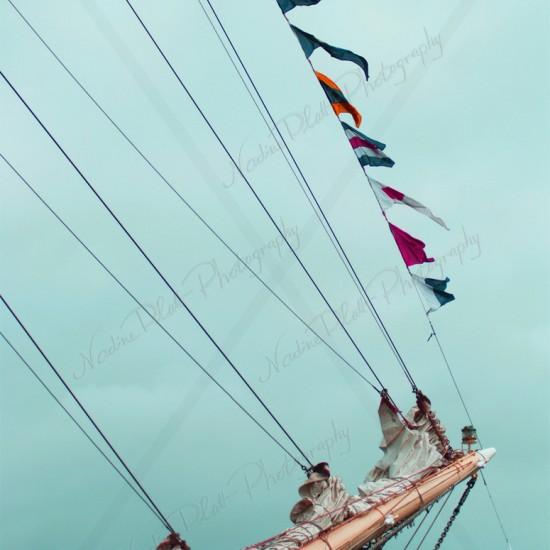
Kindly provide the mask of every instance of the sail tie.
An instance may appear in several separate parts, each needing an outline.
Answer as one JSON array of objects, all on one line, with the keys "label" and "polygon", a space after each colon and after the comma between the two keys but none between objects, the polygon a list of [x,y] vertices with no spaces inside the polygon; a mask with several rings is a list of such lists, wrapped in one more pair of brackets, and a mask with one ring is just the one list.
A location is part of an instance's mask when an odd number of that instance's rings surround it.
[{"label": "sail tie", "polygon": [[430,400],[417,388],[415,392],[417,400],[417,405],[419,410],[426,418],[429,422],[434,433],[440,442],[441,448],[441,453],[445,459],[450,460],[454,457],[455,451],[452,447],[449,440],[442,429],[439,421],[430,409]]}]

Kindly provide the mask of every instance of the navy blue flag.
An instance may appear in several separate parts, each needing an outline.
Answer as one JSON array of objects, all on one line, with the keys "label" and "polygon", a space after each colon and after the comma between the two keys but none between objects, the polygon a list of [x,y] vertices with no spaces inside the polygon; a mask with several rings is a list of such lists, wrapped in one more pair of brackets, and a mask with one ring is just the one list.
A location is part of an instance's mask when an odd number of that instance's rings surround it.
[{"label": "navy blue flag", "polygon": [[358,65],[363,71],[368,81],[369,76],[368,71],[368,63],[365,58],[349,50],[330,45],[318,39],[314,36],[292,25],[291,27],[296,35],[305,54],[308,59],[316,48],[322,48],[333,57],[340,60],[350,61]]},{"label": "navy blue flag", "polygon": [[277,0],[280,7],[283,13],[285,13],[297,6],[309,6],[314,5],[320,2],[320,0]]},{"label": "navy blue flag", "polygon": [[417,283],[417,287],[428,304],[429,308],[428,313],[436,310],[455,299],[454,295],[446,292],[447,284],[449,282],[449,278],[442,280],[430,278],[424,278],[416,274],[412,274],[413,279]]}]

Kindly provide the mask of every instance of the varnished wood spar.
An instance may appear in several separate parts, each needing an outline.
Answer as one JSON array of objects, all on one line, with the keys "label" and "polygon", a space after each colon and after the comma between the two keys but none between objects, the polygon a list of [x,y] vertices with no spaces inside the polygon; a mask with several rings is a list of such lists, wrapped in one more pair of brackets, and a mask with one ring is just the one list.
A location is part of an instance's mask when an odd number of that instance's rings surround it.
[{"label": "varnished wood spar", "polygon": [[304,545],[302,550],[358,550],[363,545],[380,535],[390,527],[386,520],[393,518],[396,524],[401,522],[433,502],[457,484],[474,474],[494,456],[495,450],[491,448],[479,451],[473,451],[458,459],[448,466],[417,482],[416,486],[363,513],[323,533],[322,538],[318,538]]}]

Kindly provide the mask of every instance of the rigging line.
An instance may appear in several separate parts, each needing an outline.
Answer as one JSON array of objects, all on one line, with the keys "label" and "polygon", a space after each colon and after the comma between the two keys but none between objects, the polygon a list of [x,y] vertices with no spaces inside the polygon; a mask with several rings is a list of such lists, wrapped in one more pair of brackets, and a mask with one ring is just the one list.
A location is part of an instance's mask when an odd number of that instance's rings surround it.
[{"label": "rigging line", "polygon": [[[471,425],[475,425],[473,421],[458,384],[446,355],[440,341],[436,330],[427,312],[423,301],[414,280],[411,278],[412,282],[429,324],[438,346],[461,402]],[[508,546],[511,546],[504,524],[495,502],[484,474],[483,470],[480,471],[483,483],[502,534]],[[478,440],[481,447],[483,448],[481,437],[478,434]],[[411,274],[410,270],[408,270],[410,276]]]},{"label": "rigging line", "polygon": [[340,359],[377,392],[379,392],[375,385],[371,382],[349,362],[315,330],[279,295],[252,269],[208,222],[192,206],[138,147],[135,143],[103,108],[58,56],[28,20],[15,5],[11,0],[7,0],[35,35],[72,79],[133,149],[171,190],[178,198],[218,240],[243,266],[254,277],[307,329],[309,330]]},{"label": "rigging line", "polygon": [[[313,204],[311,197],[307,194],[300,180],[296,171],[295,164],[300,171],[300,169],[295,160],[293,166],[280,144],[279,139],[276,137],[272,128],[254,95],[250,89],[248,84],[242,75],[226,45],[201,0],[198,0],[199,5],[222,46],[241,81],[271,135],[278,147],[286,163],[300,186],[301,189],[307,199],[320,223],[330,240],[332,240],[319,213]],[[239,60],[250,82],[267,112],[275,129],[282,139],[282,136],[277,125],[266,106],[249,74],[226,31],[212,5],[209,3],[210,7],[219,23],[234,52]],[[340,259],[344,262],[341,252],[336,247],[335,249]],[[283,138],[283,140],[286,150],[292,155]]]},{"label": "rigging line", "polygon": [[[319,202],[293,153],[278,126],[273,116],[242,59],[210,0],[206,0],[221,29],[253,89],[266,112],[273,126],[273,130],[267,119],[230,53],[207,11],[203,5],[202,0],[198,0],[199,4],[244,86],[275,142],[280,146],[279,140],[283,143],[287,153],[280,149],[286,162],[319,221],[358,291],[395,356],[399,364],[413,389],[417,388],[416,384],[399,351],[368,294],[352,263]],[[292,159],[292,165],[286,154]],[[274,134],[274,129],[277,134],[279,139]],[[301,178],[298,177],[297,170]]]},{"label": "rigging line", "polygon": [[171,291],[174,296],[189,314],[237,375],[287,437],[309,465],[313,468],[313,465],[303,451],[256,391],[223,350],[207,329],[189,307],[172,285],[163,274],[141,246],[105,201],[44,124],[7,78],[1,70],[0,72],[1,76],[50,138],[59,150],[85,183],[144,258]]},{"label": "rigging line", "polygon": [[482,478],[482,480],[486,490],[494,512],[499,524],[502,534],[509,549],[510,550],[512,549],[511,543],[506,530],[504,524],[493,497],[484,474],[483,470],[479,470]]},{"label": "rigging line", "polygon": [[[410,269],[407,268],[417,295],[424,310],[426,317],[431,329],[433,337],[434,337],[441,354],[454,386],[462,405],[471,425],[474,425],[472,418],[464,398],[449,362],[443,348],[436,330],[426,310],[418,289],[414,280],[412,277]],[[478,435],[478,440],[481,446],[483,447],[481,440]]]},{"label": "rigging line", "polygon": [[[273,126],[298,172],[300,174],[301,180],[282,149],[283,156],[326,233],[358,291],[389,345],[412,388],[416,388],[413,378],[393,340],[373,303],[339,239],[318,200],[287,142],[274,119],[269,108],[263,98],[231,38],[210,0],[206,0],[237,59],[269,118]],[[246,89],[276,143],[278,141],[255,98],[244,79],[202,3],[202,0],[198,0],[201,7]],[[302,180],[308,190],[303,187]],[[309,64],[313,71],[313,66]],[[315,201],[315,206],[311,200]]]},{"label": "rigging line", "polygon": [[161,522],[170,532],[175,533],[174,529],[155,503],[149,494],[137,478],[121,456],[84,406],[60,373],[49,359],[45,353],[29,331],[5,299],[0,293],[0,299],[4,304],[21,328],[42,356],[57,377],[102,438],[119,461],[123,467],[142,492],[145,497],[156,511]]},{"label": "rigging line", "polygon": [[[413,280],[413,282],[420,301],[423,306],[426,316],[432,330],[432,333],[435,338],[454,385],[471,425],[475,425],[465,402],[449,362],[440,341],[436,330],[426,310],[420,295]],[[488,484],[483,470],[480,470],[481,477],[495,516],[504,539],[510,549],[512,547],[503,521],[497,507],[491,491]],[[478,440],[481,447],[483,448],[481,437],[478,434]]]},{"label": "rigging line", "polygon": [[265,205],[236,161],[206,115],[200,107],[197,102],[176,71],[129,0],[125,0],[131,10],[150,39],[193,104],[203,119],[245,183],[271,222],[316,289],[346,335],[350,340],[378,383],[383,388],[385,387],[376,373],[355,341],[344,325],[310,273]]},{"label": "rigging line", "polygon": [[213,375],[211,375],[208,371],[164,326],[150,311],[106,265],[80,238],[56,212],[52,208],[45,200],[7,159],[0,151],[0,156],[4,161],[27,187],[76,240],[139,307],[176,345],[245,415],[253,422],[285,453],[299,466],[302,466],[292,453],[269,432]]},{"label": "rigging line", "polygon": [[75,425],[103,457],[108,463],[118,474],[130,488],[142,501],[161,522],[164,526],[164,522],[157,512],[122,472],[99,446],[80,423],[62,403],[53,392],[30,365],[4,334],[0,330],[0,335],[6,343],[18,357],[36,379],[46,391],[50,395],[66,414]]},{"label": "rigging line", "polygon": [[454,490],[454,486],[449,492],[447,496],[443,502],[439,510],[428,527],[427,531],[426,532],[420,541],[417,547],[416,546],[416,550],[419,550],[427,537],[429,534],[435,523],[438,518],[446,505],[450,497]]},{"label": "rigging line", "polygon": [[403,550],[407,550],[418,532],[427,518],[430,512],[432,507],[430,506],[425,510],[425,514],[424,516],[417,526],[412,534]]}]

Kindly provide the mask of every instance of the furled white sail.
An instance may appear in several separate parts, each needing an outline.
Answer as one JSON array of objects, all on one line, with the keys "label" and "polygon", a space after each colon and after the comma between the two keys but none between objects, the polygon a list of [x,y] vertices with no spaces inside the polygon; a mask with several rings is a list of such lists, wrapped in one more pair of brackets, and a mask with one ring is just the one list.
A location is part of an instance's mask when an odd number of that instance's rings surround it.
[{"label": "furled white sail", "polygon": [[[326,530],[358,514],[363,513],[389,497],[410,489],[414,482],[429,474],[445,463],[443,456],[444,450],[431,422],[426,415],[415,405],[403,419],[387,398],[383,397],[378,410],[383,437],[380,447],[384,454],[367,476],[363,484],[359,486],[359,496],[353,496],[349,494],[340,478],[330,475],[328,469],[310,473],[307,480],[298,488],[301,498],[292,509],[290,516],[296,526],[270,539],[252,546],[247,550],[293,550],[318,537]],[[439,424],[439,431],[445,431]]]},{"label": "furled white sail", "polygon": [[444,461],[440,443],[427,417],[415,406],[411,408],[404,421],[399,417],[398,412],[383,398],[379,408],[379,415],[383,437],[380,447],[384,455],[369,473],[364,482],[359,487],[359,494],[367,498],[374,492],[388,486],[394,486],[396,480],[405,479],[412,481],[421,477],[432,468],[441,466]]}]

